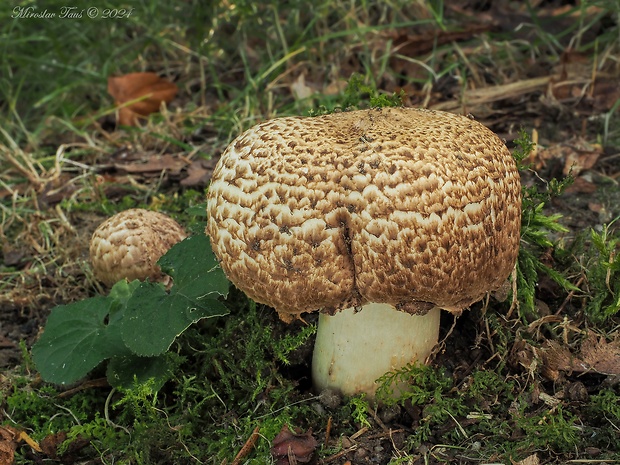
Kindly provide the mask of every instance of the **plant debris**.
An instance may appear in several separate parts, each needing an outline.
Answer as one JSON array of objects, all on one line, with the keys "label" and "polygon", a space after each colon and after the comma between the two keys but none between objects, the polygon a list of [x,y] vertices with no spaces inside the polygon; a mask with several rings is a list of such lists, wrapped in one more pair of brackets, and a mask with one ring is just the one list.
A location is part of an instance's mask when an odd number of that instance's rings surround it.
[{"label": "plant debris", "polygon": [[591,331],[582,343],[578,354],[573,353],[570,348],[555,341],[547,341],[544,347],[539,351],[543,362],[543,374],[548,378],[554,381],[558,380],[560,372],[569,373],[593,373],[620,376],[620,341],[617,337],[609,343],[604,336],[599,336]]},{"label": "plant debris", "polygon": [[118,120],[119,124],[129,126],[136,126],[139,118],[144,117],[159,111],[162,103],[171,103],[178,91],[177,86],[168,80],[160,77],[154,73],[132,73],[108,78],[108,93],[115,99],[115,103],[120,107]]},{"label": "plant debris", "polygon": [[304,433],[299,429],[294,432],[287,426],[284,426],[278,435],[273,439],[271,451],[272,455],[276,460],[276,465],[294,465],[297,463],[308,463],[312,458],[315,451],[318,446],[318,442],[312,435],[311,429]]}]

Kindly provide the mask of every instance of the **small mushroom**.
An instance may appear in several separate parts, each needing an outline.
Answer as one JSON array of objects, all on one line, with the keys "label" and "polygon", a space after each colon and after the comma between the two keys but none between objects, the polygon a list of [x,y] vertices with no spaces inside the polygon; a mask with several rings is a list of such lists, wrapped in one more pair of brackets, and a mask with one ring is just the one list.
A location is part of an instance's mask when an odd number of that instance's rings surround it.
[{"label": "small mushroom", "polygon": [[93,233],[90,243],[90,258],[95,278],[110,287],[118,281],[124,279],[131,281],[137,279],[167,282],[168,277],[163,274],[157,264],[158,259],[169,250],[172,246],[186,237],[185,232],[177,222],[164,214],[143,209],[129,209],[113,216],[102,223]]},{"label": "small mushroom", "polygon": [[214,251],[229,279],[255,301],[274,307],[282,319],[288,322],[306,312],[321,310],[312,368],[315,389],[335,388],[348,395],[363,393],[374,396],[377,377],[412,362],[424,363],[438,340],[440,308],[457,314],[503,284],[515,266],[520,238],[521,188],[519,174],[510,152],[498,137],[481,124],[469,118],[443,112],[402,108],[388,108],[337,113],[323,116],[278,118],[258,124],[234,140],[223,154],[216,167],[208,193],[208,232]]}]

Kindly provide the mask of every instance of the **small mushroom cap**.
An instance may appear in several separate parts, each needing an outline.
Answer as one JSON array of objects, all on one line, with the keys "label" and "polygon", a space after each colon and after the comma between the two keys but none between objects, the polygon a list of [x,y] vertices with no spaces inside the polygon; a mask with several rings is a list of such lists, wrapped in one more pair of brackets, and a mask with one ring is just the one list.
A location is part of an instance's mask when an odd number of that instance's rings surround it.
[{"label": "small mushroom cap", "polygon": [[90,258],[95,277],[106,285],[111,286],[118,281],[124,279],[131,281],[137,279],[142,280],[149,279],[153,281],[163,280],[164,276],[157,264],[158,259],[169,250],[172,246],[185,238],[186,234],[178,223],[164,214],[143,209],[129,209],[113,216],[101,224],[93,233],[90,244]]},{"label": "small mushroom cap", "polygon": [[273,306],[285,321],[303,312],[321,309],[328,312],[369,302],[387,303],[410,313],[422,313],[435,306],[458,313],[504,283],[513,268],[517,257],[520,235],[521,188],[519,174],[513,158],[501,140],[483,125],[468,118],[445,112],[400,108],[345,112],[311,118],[291,117],[270,120],[253,127],[233,141],[218,161],[208,193],[208,232],[215,253],[229,279],[255,301]]}]

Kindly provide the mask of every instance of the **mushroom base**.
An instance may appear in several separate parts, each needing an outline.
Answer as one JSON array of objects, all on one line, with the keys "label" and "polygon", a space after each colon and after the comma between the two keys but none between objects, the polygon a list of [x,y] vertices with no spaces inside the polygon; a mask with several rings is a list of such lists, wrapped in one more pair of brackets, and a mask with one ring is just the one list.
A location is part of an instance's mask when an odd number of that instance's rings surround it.
[{"label": "mushroom base", "polygon": [[[362,307],[361,311],[357,312],[352,308],[345,309],[332,316],[320,313],[312,365],[312,376],[315,389],[319,392],[328,388],[339,390],[344,395],[352,395],[364,393],[373,399],[378,386],[376,380],[386,373],[417,361],[423,364],[438,341],[440,309],[436,307],[423,316],[409,314],[396,310],[392,305],[372,303]],[[399,386],[394,386],[396,395],[399,390]]]}]

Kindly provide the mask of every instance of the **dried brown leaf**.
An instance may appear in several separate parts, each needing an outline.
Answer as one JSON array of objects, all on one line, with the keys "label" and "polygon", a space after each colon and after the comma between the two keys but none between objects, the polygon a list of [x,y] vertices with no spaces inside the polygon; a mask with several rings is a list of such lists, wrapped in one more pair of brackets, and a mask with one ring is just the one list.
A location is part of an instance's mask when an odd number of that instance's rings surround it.
[{"label": "dried brown leaf", "polygon": [[597,191],[598,186],[594,183],[587,180],[582,177],[578,177],[574,179],[572,184],[565,189],[565,193],[574,193],[591,194]]},{"label": "dried brown leaf", "polygon": [[52,434],[47,435],[41,442],[41,448],[44,454],[46,454],[49,458],[56,459],[58,456],[58,448],[67,438],[67,433],[63,431],[59,431],[59,432]]},{"label": "dried brown leaf", "polygon": [[189,164],[187,160],[167,154],[160,157],[152,158],[143,163],[114,164],[115,168],[121,171],[134,174],[139,173],[158,173],[164,171],[174,174],[178,174],[185,167]]},{"label": "dried brown leaf", "polygon": [[618,76],[596,79],[593,86],[592,96],[592,100],[593,109],[602,112],[609,111],[620,98],[620,86],[618,83]]},{"label": "dried brown leaf", "polygon": [[550,380],[557,380],[561,372],[578,373],[594,372],[609,375],[620,375],[620,340],[616,339],[608,343],[604,337],[598,337],[592,331],[582,343],[579,355],[573,354],[567,346],[563,346],[556,342],[548,341],[540,351],[543,361],[542,374]]},{"label": "dried brown leaf", "polygon": [[409,57],[416,57],[432,51],[437,47],[448,43],[469,40],[474,36],[483,33],[488,32],[495,28],[493,24],[484,24],[476,25],[472,24],[466,26],[463,30],[455,31],[433,30],[412,34],[407,31],[396,31],[396,33],[391,33],[391,38],[395,52],[401,55]]},{"label": "dried brown leaf", "polygon": [[576,361],[567,346],[561,346],[558,342],[548,341],[545,347],[540,350],[542,360],[541,371],[543,376],[553,381],[557,381],[560,377],[560,372],[571,372],[575,371]]},{"label": "dried brown leaf", "polygon": [[108,93],[115,99],[115,103],[120,106],[132,101],[139,99],[140,100],[125,106],[122,106],[119,110],[119,124],[130,126],[135,126],[139,117],[144,117],[159,110],[162,102],[168,103],[173,100],[178,91],[178,87],[173,83],[161,77],[154,73],[131,73],[125,75],[108,78]]},{"label": "dried brown leaf", "polygon": [[583,343],[581,347],[581,358],[586,366],[589,366],[592,371],[608,375],[620,375],[620,341],[616,339],[608,343],[604,337],[597,338],[592,333]]},{"label": "dried brown leaf", "polygon": [[76,454],[90,443],[89,440],[79,436],[71,441],[63,452],[59,454],[60,447],[68,438],[66,431],[59,431],[59,432],[47,435],[41,442],[41,451],[48,457],[55,460],[59,460],[63,463],[76,463]]},{"label": "dried brown leaf", "polygon": [[211,177],[213,170],[217,160],[213,159],[209,160],[200,159],[198,160],[193,160],[191,164],[187,168],[187,177],[181,181],[181,185],[185,187],[206,186],[206,185]]},{"label": "dried brown leaf", "polygon": [[291,92],[296,100],[301,100],[306,99],[312,96],[315,92],[313,88],[306,84],[306,77],[304,73],[302,73],[289,85]]},{"label": "dried brown leaf", "polygon": [[0,427],[0,465],[12,465],[14,462],[14,454],[17,444],[14,433],[10,427]]},{"label": "dried brown leaf", "polygon": [[27,433],[11,426],[0,426],[0,465],[12,465],[14,462],[14,453],[18,444],[23,441],[36,451],[41,453],[41,449],[38,443],[31,438]]},{"label": "dried brown leaf", "polygon": [[559,160],[564,163],[563,171],[564,176],[569,174],[576,176],[583,171],[591,169],[599,159],[603,152],[603,148],[598,144],[591,144],[580,137],[575,137],[563,143],[556,144],[546,148],[542,148],[537,151],[536,157],[533,161],[538,169],[547,165],[550,160]]},{"label": "dried brown leaf", "polygon": [[305,433],[293,432],[285,425],[272,442],[271,454],[276,459],[278,465],[291,465],[293,462],[306,463],[310,461],[314,452],[318,446],[318,443],[312,435],[312,429]]},{"label": "dried brown leaf", "polygon": [[592,150],[585,150],[573,149],[567,153],[563,173],[566,177],[569,173],[575,176],[585,170],[591,169],[596,163],[603,152],[602,147],[598,146]]},{"label": "dried brown leaf", "polygon": [[540,464],[540,460],[537,455],[538,454],[533,454],[518,462],[511,462],[515,465],[538,465]]}]

